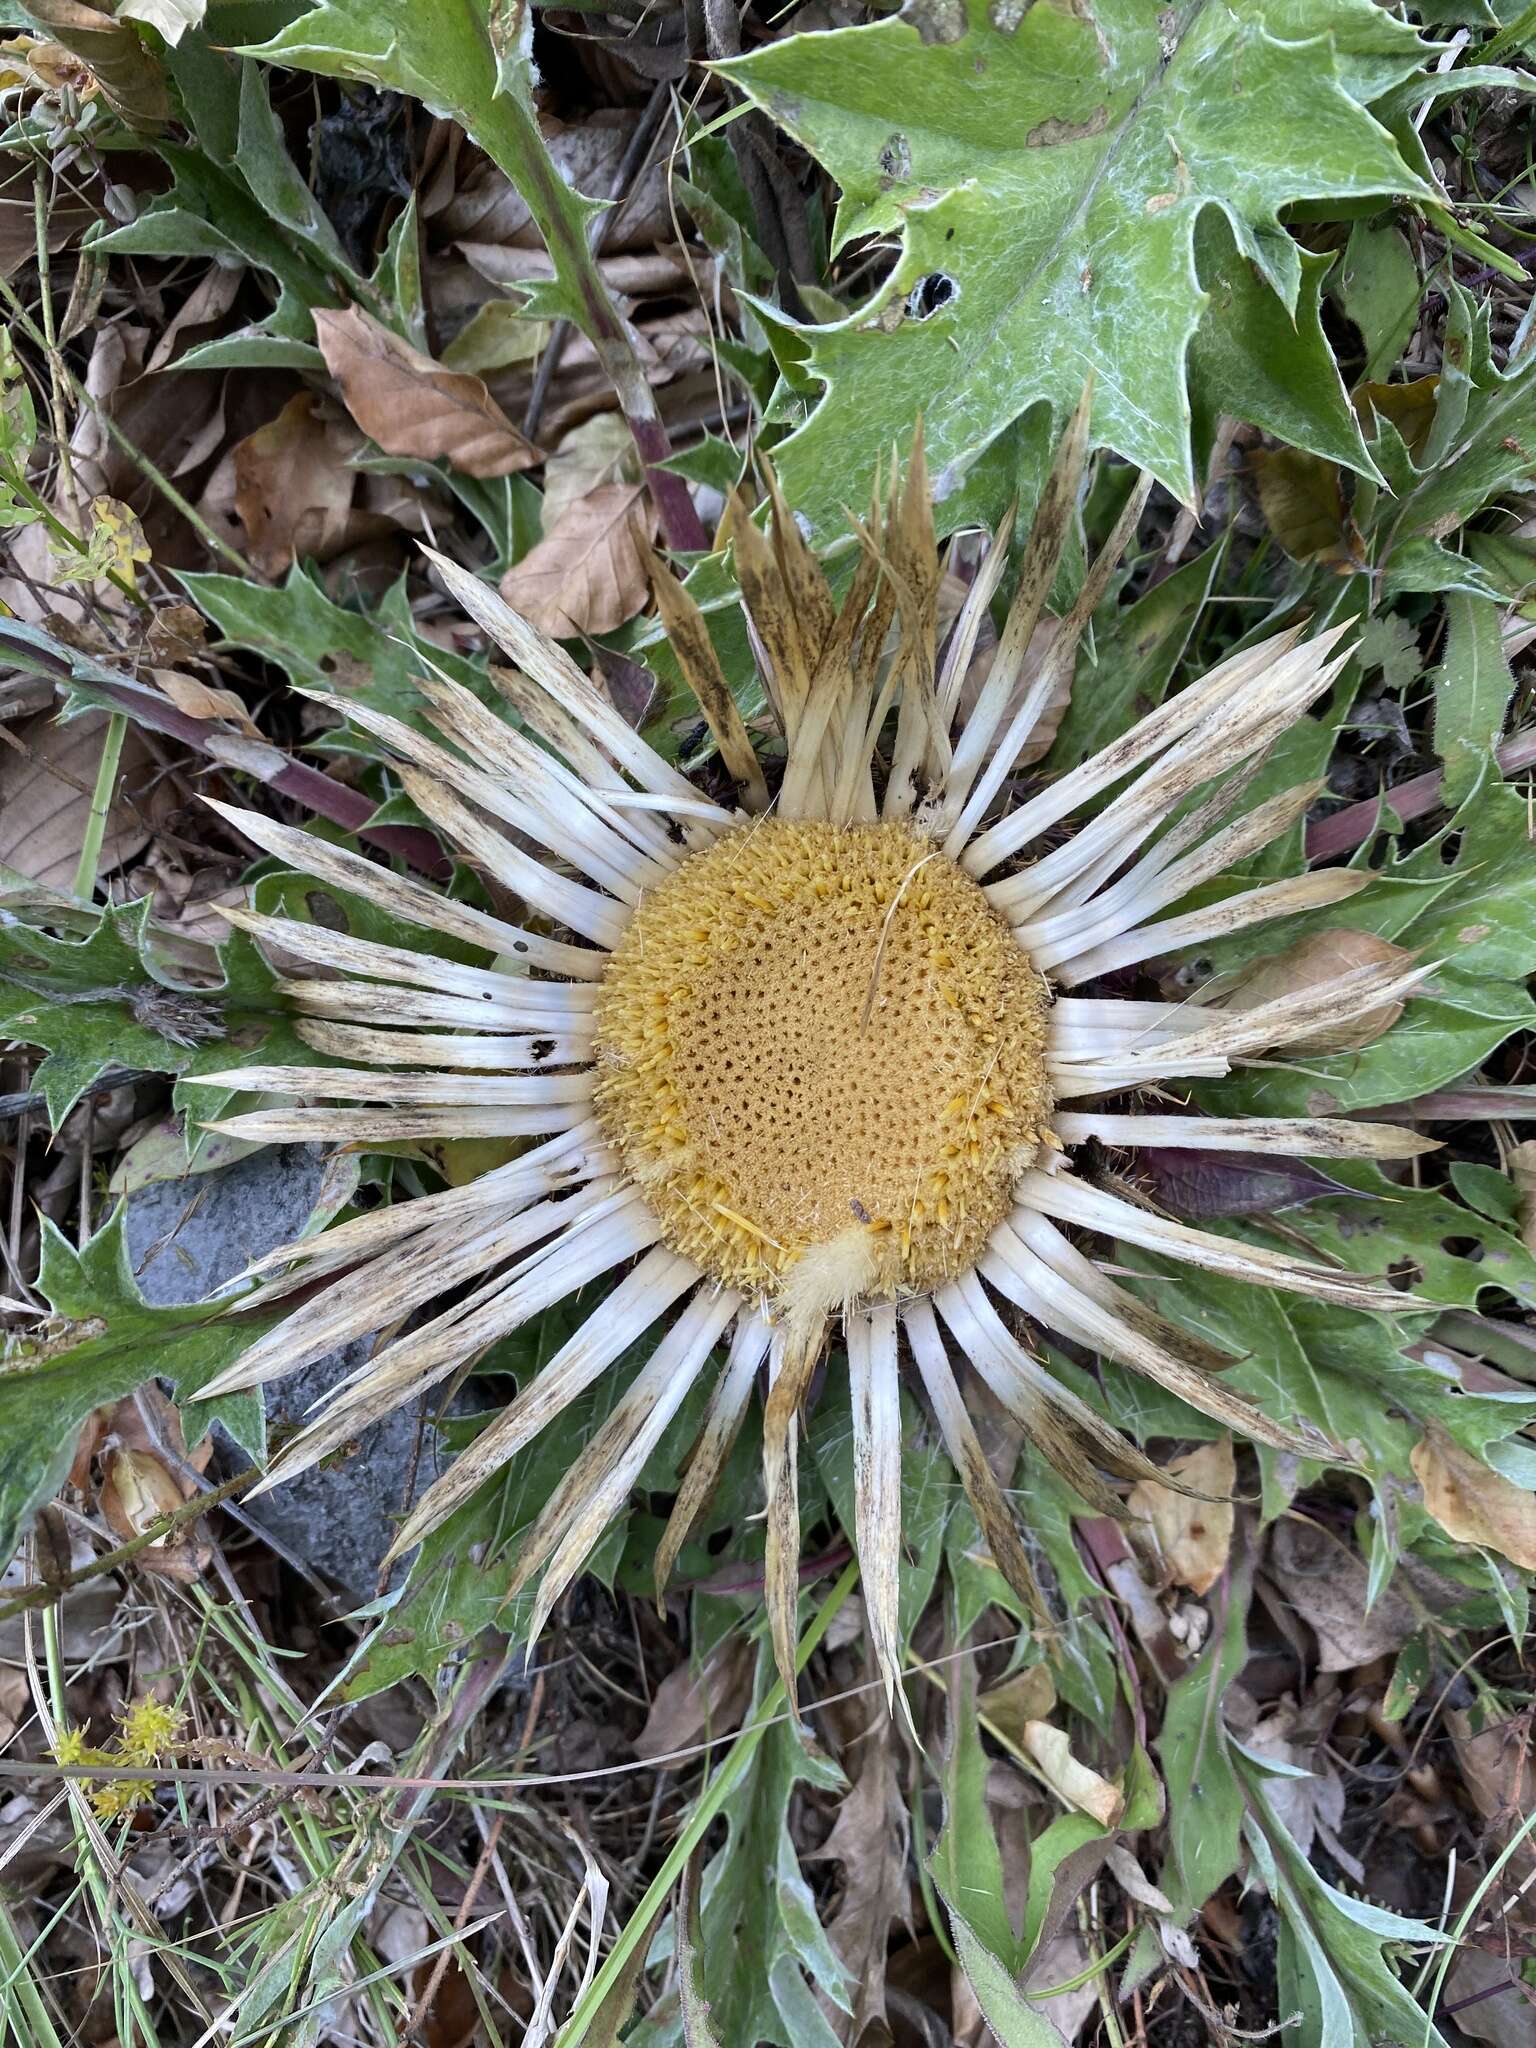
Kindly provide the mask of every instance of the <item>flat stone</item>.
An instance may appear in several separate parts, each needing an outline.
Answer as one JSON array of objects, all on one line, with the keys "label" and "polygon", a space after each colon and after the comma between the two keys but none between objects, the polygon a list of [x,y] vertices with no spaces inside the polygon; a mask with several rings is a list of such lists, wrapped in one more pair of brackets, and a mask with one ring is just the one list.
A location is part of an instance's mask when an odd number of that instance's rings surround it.
[{"label": "flat stone", "polygon": [[[127,1240],[138,1286],[152,1305],[178,1305],[199,1301],[259,1257],[300,1236],[320,1194],[325,1164],[319,1147],[269,1147],[216,1171],[150,1184],[128,1195]],[[287,1549],[358,1603],[372,1598],[402,1501],[416,1436],[416,1405],[409,1402],[361,1435],[357,1452],[338,1464],[312,1470],[246,1506],[245,1513]],[[269,1431],[292,1429],[302,1422],[309,1407],[368,1357],[369,1340],[363,1339],[263,1388]],[[434,1434],[424,1433],[412,1499],[435,1477]]]}]

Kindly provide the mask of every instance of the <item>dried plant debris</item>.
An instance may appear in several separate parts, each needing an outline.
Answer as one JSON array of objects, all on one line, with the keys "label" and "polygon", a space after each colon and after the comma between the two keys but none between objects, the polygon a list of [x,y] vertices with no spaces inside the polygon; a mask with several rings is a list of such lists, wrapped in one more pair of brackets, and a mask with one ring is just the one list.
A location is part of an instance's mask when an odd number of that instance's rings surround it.
[{"label": "dried plant debris", "polygon": [[1536,321],[1530,255],[1536,27],[1518,4],[1402,11],[1302,0],[1287,11],[933,0],[778,11],[345,0],[221,11],[200,0],[29,0],[0,40],[0,1638],[0,2033],[34,2048],[510,2048],[1170,2048],[1524,2045],[1536,2027],[1536,1788],[1528,1603],[1536,1562],[1536,735]]}]

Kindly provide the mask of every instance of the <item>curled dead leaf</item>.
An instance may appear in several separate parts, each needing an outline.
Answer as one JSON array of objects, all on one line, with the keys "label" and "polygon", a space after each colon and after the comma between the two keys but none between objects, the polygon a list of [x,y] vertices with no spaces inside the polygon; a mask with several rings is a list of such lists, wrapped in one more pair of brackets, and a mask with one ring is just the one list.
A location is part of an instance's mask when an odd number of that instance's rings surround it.
[{"label": "curled dead leaf", "polygon": [[[179,1481],[156,1452],[122,1445],[108,1453],[98,1499],[103,1516],[115,1534],[125,1543],[141,1535],[160,1519],[179,1510],[191,1493],[190,1483]],[[195,1544],[186,1526],[156,1537],[135,1555],[137,1568],[184,1583],[195,1581],[209,1560],[208,1547]]]},{"label": "curled dead leaf", "polygon": [[638,453],[628,423],[616,412],[601,412],[567,432],[546,460],[540,529],[545,536],[551,534],[567,510],[577,501],[603,485],[637,483],[640,474]]},{"label": "curled dead leaf", "polygon": [[359,307],[337,311],[320,308],[314,316],[319,345],[353,420],[385,453],[444,460],[465,475],[484,479],[505,476],[527,469],[542,459],[540,451],[511,424],[478,376],[446,368],[408,344]]},{"label": "curled dead leaf", "polygon": [[1248,457],[1263,515],[1279,545],[1296,561],[1320,561],[1345,571],[1360,567],[1361,541],[1344,499],[1343,473],[1336,465],[1316,455],[1288,448],[1255,449]]},{"label": "curled dead leaf", "polygon": [[1516,1192],[1518,1204],[1517,1214],[1520,1236],[1527,1249],[1536,1252],[1536,1140],[1525,1140],[1510,1148],[1506,1161],[1507,1170]]},{"label": "curled dead leaf", "polygon": [[1151,1524],[1167,1582],[1184,1586],[1201,1597],[1220,1579],[1230,1553],[1236,1514],[1230,1496],[1235,1486],[1235,1464],[1231,1438],[1223,1437],[1174,1459],[1167,1468],[1171,1476],[1213,1498],[1201,1499],[1144,1480],[1137,1483],[1126,1500],[1130,1513]]},{"label": "curled dead leaf", "polygon": [[1452,1538],[1491,1549],[1524,1570],[1536,1570],[1536,1494],[1510,1481],[1464,1450],[1439,1424],[1431,1423],[1424,1437],[1410,1452],[1411,1466],[1423,1489],[1425,1508]]},{"label": "curled dead leaf", "polygon": [[637,1756],[662,1768],[681,1769],[687,1760],[676,1753],[691,1750],[701,1741],[727,1733],[738,1726],[750,1701],[755,1657],[749,1642],[730,1636],[711,1653],[700,1669],[689,1659],[670,1672],[657,1689],[645,1724],[634,1744]]},{"label": "curled dead leaf", "polygon": [[500,590],[506,601],[536,626],[558,640],[613,631],[640,612],[650,594],[645,555],[655,528],[644,487],[637,484],[608,484],[570,503],[551,531],[502,579]]},{"label": "curled dead leaf", "polygon": [[[1277,998],[1336,979],[1361,968],[1396,963],[1406,970],[1415,954],[1373,934],[1342,927],[1313,932],[1281,952],[1259,959],[1245,972],[1240,983],[1222,998],[1222,1008],[1245,1011]],[[1377,1040],[1396,1023],[1404,1008],[1401,1000],[1378,1005],[1342,1025],[1327,1026],[1288,1043],[1297,1052],[1327,1053],[1358,1049]]]},{"label": "curled dead leaf", "polygon": [[112,108],[134,127],[159,128],[169,119],[172,107],[161,65],[131,27],[115,18],[112,11],[76,0],[30,0],[28,12],[33,23],[46,31],[89,71]]},{"label": "curled dead leaf", "polygon": [[1043,1661],[1019,1671],[981,1695],[978,1701],[978,1712],[988,1725],[1017,1746],[1022,1746],[1026,1723],[1043,1720],[1056,1705],[1057,1692],[1048,1667]]},{"label": "curled dead leaf", "polygon": [[1118,1820],[1124,1804],[1123,1794],[1111,1783],[1073,1756],[1066,1732],[1043,1720],[1029,1720],[1024,1723],[1022,1747],[1034,1762],[1042,1777],[1064,1804],[1088,1813],[1104,1827],[1111,1827]]},{"label": "curled dead leaf", "polygon": [[251,737],[260,738],[261,734],[240,696],[230,690],[205,684],[191,676],[175,670],[155,669],[152,673],[161,692],[179,709],[190,716],[202,720],[226,720]]}]

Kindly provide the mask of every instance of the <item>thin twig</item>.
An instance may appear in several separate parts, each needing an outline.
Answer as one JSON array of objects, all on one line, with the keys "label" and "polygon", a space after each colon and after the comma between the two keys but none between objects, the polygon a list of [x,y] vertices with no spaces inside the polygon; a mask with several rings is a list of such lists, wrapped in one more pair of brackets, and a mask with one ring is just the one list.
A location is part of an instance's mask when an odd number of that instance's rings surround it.
[{"label": "thin twig", "polygon": [[262,1474],[260,1467],[251,1467],[148,1524],[144,1530],[118,1548],[76,1570],[62,1574],[53,1582],[33,1584],[0,1607],[0,1623],[29,1611],[51,1607],[78,1585],[108,1574],[153,1545],[168,1538]]}]

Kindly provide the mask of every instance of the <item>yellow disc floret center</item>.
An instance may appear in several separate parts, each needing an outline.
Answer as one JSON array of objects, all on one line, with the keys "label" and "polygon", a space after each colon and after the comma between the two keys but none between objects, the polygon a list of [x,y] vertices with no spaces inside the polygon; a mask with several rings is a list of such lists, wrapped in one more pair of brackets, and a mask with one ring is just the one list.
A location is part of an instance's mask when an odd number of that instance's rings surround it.
[{"label": "yellow disc floret center", "polygon": [[1046,986],[973,879],[908,826],[765,821],[734,831],[646,894],[605,969],[597,1001],[597,1111],[605,1133],[664,1224],[664,1241],[730,1287],[786,1299],[805,1281],[826,1300],[891,1299],[939,1285],[969,1265],[1008,1206],[1014,1180],[1034,1157],[1050,1107],[1044,1060]]}]

